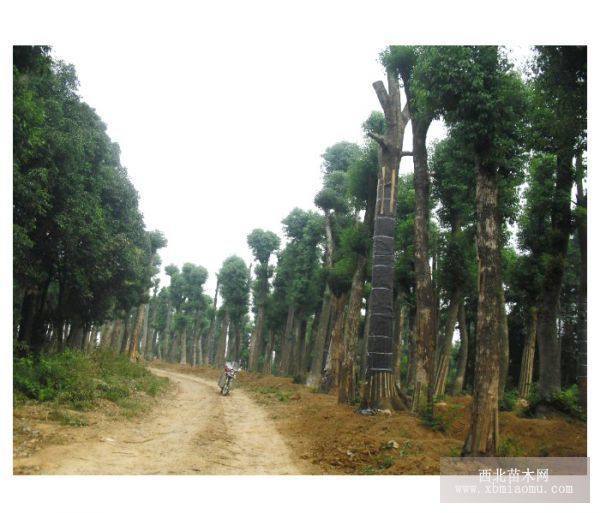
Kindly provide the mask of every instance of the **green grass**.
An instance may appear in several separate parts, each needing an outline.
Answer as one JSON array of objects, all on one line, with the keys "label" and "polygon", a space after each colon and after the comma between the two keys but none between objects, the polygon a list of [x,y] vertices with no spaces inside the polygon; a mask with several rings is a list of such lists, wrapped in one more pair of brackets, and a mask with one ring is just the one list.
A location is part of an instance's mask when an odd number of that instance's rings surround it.
[{"label": "green grass", "polygon": [[289,402],[292,392],[282,390],[276,387],[267,386],[265,387],[259,387],[256,389],[258,393],[274,397],[280,401],[285,403]]},{"label": "green grass", "polygon": [[[143,393],[153,397],[165,390],[168,384],[168,379],[155,376],[140,364],[130,362],[126,356],[107,352],[97,352],[90,354],[69,350],[55,355],[42,355],[37,358],[30,356],[15,359],[13,366],[13,383],[16,401],[26,398],[42,402],[49,402],[74,410],[83,411],[93,409],[100,400],[110,400],[126,411],[133,412],[140,406],[134,406],[136,393]],[[73,425],[68,414],[63,412],[55,414],[59,421],[69,425]]]},{"label": "green grass", "polygon": [[525,455],[525,451],[519,442],[510,436],[505,438],[501,438],[498,448],[498,456],[503,457],[520,457]]}]

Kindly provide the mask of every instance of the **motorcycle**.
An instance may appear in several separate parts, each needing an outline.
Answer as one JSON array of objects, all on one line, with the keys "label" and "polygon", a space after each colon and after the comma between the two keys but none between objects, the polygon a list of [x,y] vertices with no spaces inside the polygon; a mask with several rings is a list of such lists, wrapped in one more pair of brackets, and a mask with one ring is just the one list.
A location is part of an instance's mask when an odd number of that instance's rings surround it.
[{"label": "motorcycle", "polygon": [[218,384],[221,390],[221,394],[224,396],[228,395],[232,387],[234,381],[240,369],[233,364],[234,363],[226,362],[224,368],[224,373],[220,376]]}]

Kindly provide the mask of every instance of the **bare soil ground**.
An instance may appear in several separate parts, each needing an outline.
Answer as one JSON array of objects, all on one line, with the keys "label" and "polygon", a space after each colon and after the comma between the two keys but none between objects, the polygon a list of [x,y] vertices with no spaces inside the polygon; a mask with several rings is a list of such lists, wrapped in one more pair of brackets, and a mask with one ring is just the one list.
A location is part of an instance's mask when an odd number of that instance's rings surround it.
[{"label": "bare soil ground", "polygon": [[[64,426],[48,420],[40,412],[41,406],[30,405],[15,410],[14,474],[438,474],[440,457],[458,455],[467,432],[470,397],[461,396],[436,405],[437,431],[409,412],[372,416],[358,415],[353,407],[337,404],[336,396],[314,393],[304,386],[293,384],[290,379],[242,372],[230,396],[220,397],[215,383],[221,371],[210,368],[195,368],[159,363],[151,367],[156,374],[169,377],[175,384],[172,391],[154,401],[149,412],[126,420],[113,418],[104,411],[89,414],[89,425],[81,427]],[[522,418],[511,412],[501,412],[500,426],[504,456],[585,456],[587,451],[585,423],[560,415],[542,419]]]},{"label": "bare soil ground", "polygon": [[[61,429],[46,437],[40,449],[24,456],[15,455],[14,473],[29,473],[71,475],[104,474],[298,474],[311,472],[310,463],[295,461],[284,441],[263,410],[241,390],[236,390],[228,397],[221,396],[214,380],[155,368],[152,372],[170,378],[176,385],[174,390],[159,400],[150,413],[125,421],[108,422],[100,421],[88,426]],[[37,425],[29,431],[45,430],[47,436],[53,429]]]},{"label": "bare soil ground", "polygon": [[[389,415],[364,416],[356,413],[356,407],[337,404],[337,396],[315,393],[303,385],[293,384],[290,378],[242,372],[239,377],[240,386],[265,410],[298,459],[312,463],[319,474],[408,474],[412,475],[439,474],[440,457],[459,456],[468,428],[471,397],[467,396],[449,397],[446,402],[437,404],[435,410],[443,431],[436,430],[425,424],[421,418],[408,412],[393,413]],[[512,412],[501,412],[500,419],[501,445],[502,456],[585,456],[587,452],[586,423],[559,414],[552,415],[545,419],[523,418]],[[186,367],[179,371],[216,380],[220,372],[215,369]],[[159,364],[171,368],[178,367],[167,364]]]}]

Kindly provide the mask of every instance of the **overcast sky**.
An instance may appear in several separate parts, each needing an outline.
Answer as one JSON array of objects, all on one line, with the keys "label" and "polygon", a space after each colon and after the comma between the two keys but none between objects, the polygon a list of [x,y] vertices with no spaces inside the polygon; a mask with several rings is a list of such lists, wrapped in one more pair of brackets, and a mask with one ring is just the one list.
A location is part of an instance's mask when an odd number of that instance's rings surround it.
[{"label": "overcast sky", "polygon": [[[107,125],[109,136],[121,146],[121,158],[138,193],[147,228],[163,231],[169,244],[161,253],[163,264],[191,262],[205,266],[210,273],[206,291],[212,295],[216,274],[225,258],[235,253],[250,263],[252,258],[245,237],[254,228],[270,229],[281,235],[281,220],[295,207],[314,209],[313,199],[321,184],[320,156],[327,146],[342,140],[362,142],[361,124],[373,110],[380,110],[371,83],[385,77],[377,56],[383,47],[367,44],[359,39],[340,42],[325,35],[312,39],[287,37],[273,28],[260,34],[239,30],[236,34],[224,33],[218,25],[206,25],[198,36],[182,44],[181,40],[158,41],[143,44],[54,44],[54,57],[76,65],[82,98],[94,108]],[[429,132],[429,140],[442,137],[445,130],[438,121]],[[411,172],[412,160],[404,158],[401,172]],[[405,149],[411,149],[410,130],[405,137]]]}]

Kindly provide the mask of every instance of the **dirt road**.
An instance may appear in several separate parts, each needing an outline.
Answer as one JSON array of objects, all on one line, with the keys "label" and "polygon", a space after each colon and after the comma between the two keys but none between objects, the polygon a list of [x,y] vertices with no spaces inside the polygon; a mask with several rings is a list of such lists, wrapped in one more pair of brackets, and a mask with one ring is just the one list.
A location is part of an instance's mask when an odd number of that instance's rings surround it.
[{"label": "dirt road", "polygon": [[129,422],[118,422],[105,426],[100,430],[81,428],[89,431],[69,445],[56,445],[45,448],[19,463],[39,468],[42,474],[80,475],[99,474],[289,474],[311,473],[304,462],[293,460],[292,454],[264,411],[238,387],[227,398],[219,395],[216,383],[197,377],[154,368],[151,372],[170,378],[178,387],[174,394],[161,400],[158,406],[149,414]]}]

